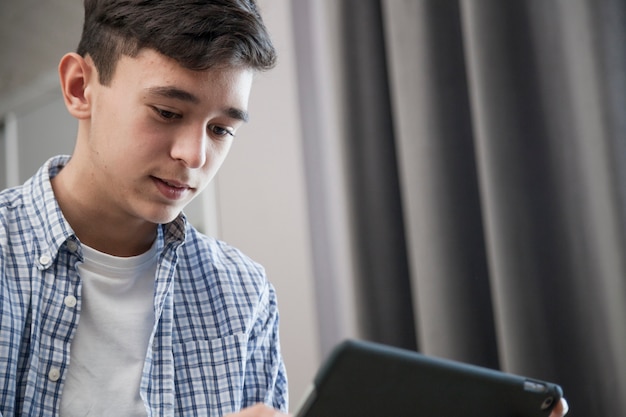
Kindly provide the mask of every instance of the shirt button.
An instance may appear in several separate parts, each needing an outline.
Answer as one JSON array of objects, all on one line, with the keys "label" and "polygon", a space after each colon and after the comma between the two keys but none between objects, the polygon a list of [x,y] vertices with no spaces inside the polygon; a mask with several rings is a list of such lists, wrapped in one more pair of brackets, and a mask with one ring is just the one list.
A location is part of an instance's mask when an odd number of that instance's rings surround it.
[{"label": "shirt button", "polygon": [[74,241],[73,240],[69,240],[67,244],[68,249],[72,252],[76,252],[78,248],[78,244]]},{"label": "shirt button", "polygon": [[66,306],[71,308],[76,306],[77,302],[77,300],[75,296],[71,295],[67,296],[66,296],[64,300],[64,303]]},{"label": "shirt button", "polygon": [[53,367],[49,370],[48,375],[48,377],[50,381],[55,382],[59,380],[61,375],[60,369],[55,367]]},{"label": "shirt button", "polygon": [[40,255],[39,261],[42,266],[46,266],[51,263],[51,258],[47,255],[42,255],[41,257]]}]

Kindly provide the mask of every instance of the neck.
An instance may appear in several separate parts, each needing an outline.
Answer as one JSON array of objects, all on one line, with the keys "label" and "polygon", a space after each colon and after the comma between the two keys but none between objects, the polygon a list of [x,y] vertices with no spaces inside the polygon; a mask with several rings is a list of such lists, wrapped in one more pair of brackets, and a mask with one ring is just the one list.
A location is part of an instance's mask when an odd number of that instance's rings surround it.
[{"label": "neck", "polygon": [[75,227],[72,222],[68,219],[77,236],[81,242],[90,247],[101,252],[120,257],[127,257],[139,255],[148,251],[152,245],[156,236],[156,225],[152,225],[146,229],[138,227],[134,228],[135,232],[131,232],[131,228],[127,228],[128,233],[121,233],[110,228],[91,227],[94,225],[82,225]]},{"label": "neck", "polygon": [[141,219],[120,216],[107,211],[104,204],[99,203],[96,196],[86,195],[79,190],[89,187],[83,187],[79,184],[73,184],[70,165],[71,161],[51,182],[54,193],[63,214],[81,242],[94,249],[115,256],[125,257],[139,255],[149,250],[157,234],[157,225]]}]

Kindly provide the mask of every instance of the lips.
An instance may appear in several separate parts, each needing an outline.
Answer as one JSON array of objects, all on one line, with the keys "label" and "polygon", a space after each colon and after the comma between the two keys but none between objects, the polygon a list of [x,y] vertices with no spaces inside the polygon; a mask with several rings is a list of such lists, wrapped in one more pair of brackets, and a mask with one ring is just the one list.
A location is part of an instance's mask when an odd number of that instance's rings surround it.
[{"label": "lips", "polygon": [[175,180],[166,179],[162,179],[157,177],[152,177],[152,179],[160,193],[168,199],[171,200],[178,200],[184,198],[193,188],[186,184]]},{"label": "lips", "polygon": [[185,184],[169,180],[167,180],[159,179],[159,180],[172,187],[179,188],[191,188]]}]

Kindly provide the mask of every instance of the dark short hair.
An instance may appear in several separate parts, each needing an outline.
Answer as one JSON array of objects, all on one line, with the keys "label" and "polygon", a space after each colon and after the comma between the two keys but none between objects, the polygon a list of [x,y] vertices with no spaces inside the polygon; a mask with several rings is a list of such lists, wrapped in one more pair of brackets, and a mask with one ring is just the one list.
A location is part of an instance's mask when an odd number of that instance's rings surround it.
[{"label": "dark short hair", "polygon": [[276,53],[257,6],[254,0],[84,0],[85,16],[82,36],[77,51],[79,55],[92,57],[99,74],[99,82],[107,86],[113,77],[116,65],[123,54],[134,58],[143,48],[150,48],[178,62],[181,66],[193,70],[205,70],[218,67],[244,67],[260,71],[272,68],[276,62]]}]

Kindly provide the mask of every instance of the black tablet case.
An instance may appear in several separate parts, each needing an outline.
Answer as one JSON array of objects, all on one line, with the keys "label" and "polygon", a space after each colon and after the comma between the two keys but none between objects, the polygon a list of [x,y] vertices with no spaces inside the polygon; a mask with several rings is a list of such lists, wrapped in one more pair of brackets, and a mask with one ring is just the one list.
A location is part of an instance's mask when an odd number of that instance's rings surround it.
[{"label": "black tablet case", "polygon": [[363,341],[349,340],[337,346],[318,372],[311,391],[294,417],[486,417],[547,417],[562,395],[562,389],[556,384],[527,378],[486,368],[423,355],[415,352]]}]

